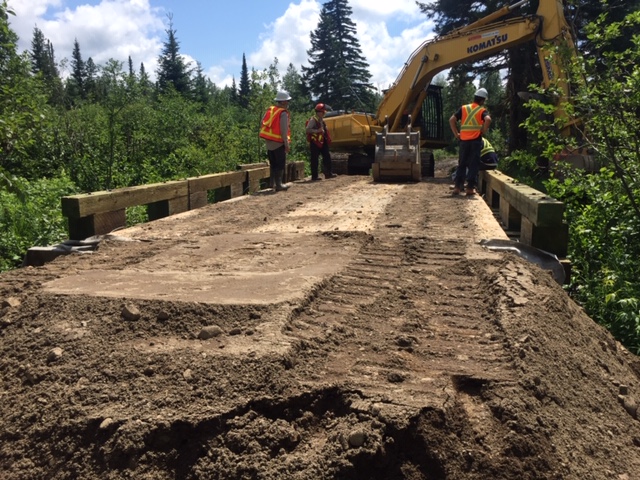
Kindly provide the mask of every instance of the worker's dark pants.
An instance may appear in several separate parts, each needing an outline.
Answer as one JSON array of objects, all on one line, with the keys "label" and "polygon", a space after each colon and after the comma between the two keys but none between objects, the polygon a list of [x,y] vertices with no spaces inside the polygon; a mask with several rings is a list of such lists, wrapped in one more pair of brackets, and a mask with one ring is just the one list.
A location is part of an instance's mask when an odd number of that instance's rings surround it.
[{"label": "worker's dark pants", "polygon": [[286,165],[286,151],[283,143],[283,145],[277,148],[274,150],[267,150],[268,157],[270,168],[270,186],[273,187],[279,185],[281,185],[284,172]]},{"label": "worker's dark pants", "polygon": [[476,188],[478,172],[480,165],[480,159],[483,142],[481,137],[477,139],[464,141],[460,141],[459,150],[459,161],[454,180],[455,186],[460,189],[464,188],[465,178],[467,183],[467,188]]},{"label": "worker's dark pants", "polygon": [[322,169],[325,176],[332,176],[332,162],[328,143],[325,142],[322,147],[318,147],[314,142],[310,142],[310,155],[311,173],[312,179],[318,179],[319,170],[319,157],[322,156],[323,169]]},{"label": "worker's dark pants", "polygon": [[499,162],[498,157],[496,152],[491,152],[481,156],[479,168],[480,171],[483,171],[496,169]]}]

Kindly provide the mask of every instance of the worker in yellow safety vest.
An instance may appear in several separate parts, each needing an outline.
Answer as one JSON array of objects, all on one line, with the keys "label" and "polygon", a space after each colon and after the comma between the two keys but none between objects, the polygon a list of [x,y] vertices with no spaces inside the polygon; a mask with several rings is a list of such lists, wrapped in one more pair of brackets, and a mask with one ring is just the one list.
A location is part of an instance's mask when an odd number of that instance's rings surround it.
[{"label": "worker in yellow safety vest", "polygon": [[283,177],[286,165],[286,157],[290,150],[290,141],[291,137],[290,128],[290,118],[288,108],[291,97],[287,91],[279,91],[274,99],[275,105],[269,107],[262,119],[259,136],[265,140],[270,168],[270,179],[271,187],[278,191],[288,190],[289,186],[283,183]]},{"label": "worker in yellow safety vest", "polygon": [[[488,97],[487,89],[481,88],[474,93],[474,98],[471,104],[464,105],[453,114],[449,120],[451,129],[455,137],[459,139],[459,160],[455,176],[453,194],[458,195],[464,187],[466,178],[466,195],[475,195],[477,178],[480,165],[481,152],[483,145],[482,139],[488,130],[491,123],[491,117],[483,105]],[[458,131],[458,121],[461,125]]]},{"label": "worker in yellow safety vest", "polygon": [[498,157],[496,152],[489,140],[483,137],[483,145],[481,151],[480,170],[492,170],[497,168],[498,162]]}]

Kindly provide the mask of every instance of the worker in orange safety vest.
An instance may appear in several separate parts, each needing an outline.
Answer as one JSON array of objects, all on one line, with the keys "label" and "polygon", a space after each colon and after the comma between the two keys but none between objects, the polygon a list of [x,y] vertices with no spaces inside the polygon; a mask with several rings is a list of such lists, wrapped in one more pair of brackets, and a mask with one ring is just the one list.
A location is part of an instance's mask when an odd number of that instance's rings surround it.
[{"label": "worker in orange safety vest", "polygon": [[327,110],[325,103],[318,103],[314,110],[314,115],[306,122],[306,133],[309,144],[310,152],[311,180],[314,181],[322,180],[319,176],[319,163],[318,161],[321,154],[323,161],[322,163],[325,180],[336,176],[332,171],[332,161],[329,149],[331,140],[330,133],[323,119]]},{"label": "worker in orange safety vest", "polygon": [[283,177],[286,166],[286,157],[290,150],[290,141],[291,137],[290,128],[290,118],[288,108],[291,97],[287,91],[279,91],[274,99],[275,105],[269,107],[262,119],[259,136],[265,140],[270,168],[270,179],[271,187],[278,191],[288,190],[289,186],[283,183]]},{"label": "worker in orange safety vest", "polygon": [[[464,105],[453,114],[449,120],[451,129],[455,137],[459,139],[459,160],[455,176],[453,194],[458,195],[464,187],[465,179],[467,183],[465,192],[467,196],[475,195],[477,178],[480,165],[481,153],[483,145],[483,136],[488,130],[492,119],[483,105],[488,97],[487,89],[481,88],[474,93],[474,98],[471,104]],[[458,122],[460,122],[460,128],[458,131]]]}]

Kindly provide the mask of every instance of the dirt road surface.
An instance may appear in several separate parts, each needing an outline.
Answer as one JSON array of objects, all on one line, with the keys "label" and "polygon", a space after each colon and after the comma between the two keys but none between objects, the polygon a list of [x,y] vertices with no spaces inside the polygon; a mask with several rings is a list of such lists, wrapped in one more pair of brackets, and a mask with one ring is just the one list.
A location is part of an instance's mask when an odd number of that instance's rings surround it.
[{"label": "dirt road surface", "polygon": [[640,480],[640,359],[625,350],[576,306],[548,273],[510,253],[488,252],[478,244],[484,238],[506,238],[482,198],[451,197],[446,173],[419,183],[375,184],[367,177],[344,176],[319,182],[296,182],[288,192],[264,192],[124,230],[104,239],[95,252],[61,257],[42,267],[22,269],[0,275],[0,479],[385,479],[593,479]]}]

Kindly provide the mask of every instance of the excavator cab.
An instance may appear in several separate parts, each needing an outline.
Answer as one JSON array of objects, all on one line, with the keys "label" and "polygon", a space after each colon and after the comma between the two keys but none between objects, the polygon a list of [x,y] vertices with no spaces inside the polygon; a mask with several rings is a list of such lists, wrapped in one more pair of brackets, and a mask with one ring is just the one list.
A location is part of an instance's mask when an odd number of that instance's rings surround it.
[{"label": "excavator cab", "polygon": [[421,137],[425,148],[442,148],[447,146],[444,135],[444,118],[442,92],[443,87],[431,84],[427,88],[427,94],[425,99],[424,99],[420,115],[415,126],[420,128]]}]

